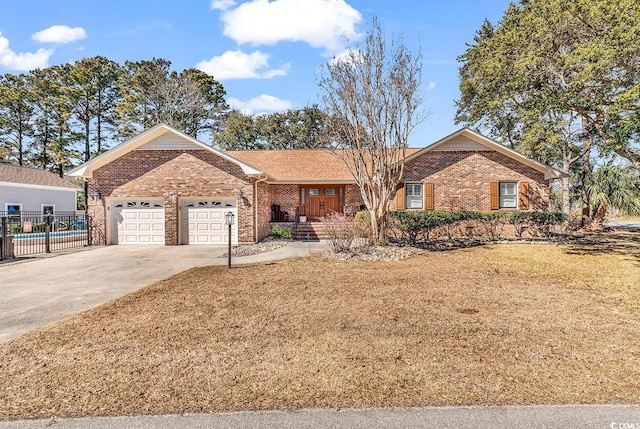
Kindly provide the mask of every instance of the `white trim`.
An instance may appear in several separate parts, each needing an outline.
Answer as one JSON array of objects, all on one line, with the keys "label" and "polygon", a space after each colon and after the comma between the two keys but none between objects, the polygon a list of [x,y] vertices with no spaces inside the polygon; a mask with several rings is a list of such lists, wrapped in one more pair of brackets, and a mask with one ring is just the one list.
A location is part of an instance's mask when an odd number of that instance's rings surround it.
[{"label": "white trim", "polygon": [[56,210],[55,208],[55,204],[45,203],[41,203],[41,210],[40,210],[42,215],[44,215],[44,208],[45,206],[49,206],[53,207],[53,211],[52,214],[55,214]]},{"label": "white trim", "polygon": [[330,179],[285,179],[269,180],[265,183],[272,184],[291,184],[312,185],[316,184],[320,185],[325,184],[357,184],[354,178]]},{"label": "white trim", "polygon": [[165,124],[159,124],[124,142],[116,146],[102,154],[76,167],[68,172],[66,176],[77,177],[92,178],[95,170],[133,151],[156,138],[166,133],[173,133],[193,144],[200,149],[211,152],[228,161],[240,167],[246,175],[261,174],[261,171],[243,162],[209,146]]},{"label": "white trim", "polygon": [[484,136],[474,130],[465,127],[447,136],[404,158],[405,163],[418,157],[429,151],[434,151],[441,145],[459,136],[463,135],[479,143],[532,168],[544,174],[546,180],[563,178],[568,174],[554,168],[533,160],[520,153]]},{"label": "white trim", "polygon": [[[498,206],[500,210],[504,209],[509,210],[519,209],[520,207],[519,201],[520,197],[519,193],[520,189],[520,181],[516,180],[498,180]],[[503,194],[502,191],[502,184],[515,184],[514,195]],[[502,196],[513,196],[515,201],[515,206],[511,207],[503,206],[502,201]]]},{"label": "white trim", "polygon": [[[425,196],[424,183],[422,182],[405,182],[404,187],[404,210],[409,210],[413,209],[418,210],[424,210],[425,204],[424,200]],[[421,189],[421,193],[420,197],[421,205],[420,207],[408,207],[408,202],[407,185],[420,185]]]},{"label": "white trim", "polygon": [[39,189],[52,190],[61,191],[78,192],[82,190],[79,188],[75,188],[61,187],[44,185],[28,184],[19,183],[13,182],[0,182],[0,186],[16,187],[29,188]]},{"label": "white trim", "polygon": [[22,207],[23,203],[17,203],[19,202],[11,203],[13,202],[9,202],[5,203],[5,211],[8,211],[8,206],[12,205],[13,206],[18,206]]},{"label": "white trim", "polygon": [[[166,245],[166,205],[164,199],[161,197],[103,197],[105,210],[104,211],[106,241],[106,245],[114,245],[112,238],[113,230],[113,207],[116,202],[128,202],[144,200],[152,202],[160,202],[164,211],[165,227],[164,232],[165,236],[163,245]],[[119,243],[115,243],[116,246]]]},{"label": "white trim", "polygon": [[[188,222],[185,218],[187,210],[186,204],[193,202],[197,202],[211,200],[225,201],[234,203],[234,207],[194,207],[195,209],[202,208],[217,209],[215,210],[225,209],[234,213],[235,217],[234,224],[232,227],[232,245],[238,245],[239,241],[239,207],[237,195],[220,195],[216,196],[192,196],[178,197],[178,213],[177,217],[178,227],[178,245],[197,245],[197,243],[188,243],[188,226]],[[228,231],[225,223],[225,238]],[[187,230],[185,231],[185,223],[186,221]],[[224,245],[228,245],[228,243],[223,243]]]},{"label": "white trim", "polygon": [[22,213],[23,212],[22,207],[23,207],[23,203],[12,203],[8,202],[6,203],[5,204],[5,213],[6,211],[8,215],[8,206],[19,206],[20,208],[20,213]]}]

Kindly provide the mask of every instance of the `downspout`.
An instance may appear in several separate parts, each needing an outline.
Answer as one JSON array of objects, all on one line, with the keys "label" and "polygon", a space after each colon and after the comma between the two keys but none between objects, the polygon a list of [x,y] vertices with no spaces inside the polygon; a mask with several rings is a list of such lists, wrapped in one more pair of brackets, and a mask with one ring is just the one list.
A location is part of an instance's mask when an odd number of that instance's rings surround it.
[{"label": "downspout", "polygon": [[268,178],[267,174],[265,177],[257,180],[254,183],[254,202],[255,212],[254,216],[255,222],[255,243],[259,243],[258,232],[259,225],[258,220],[258,215],[259,211],[258,202],[258,183],[266,181]]}]

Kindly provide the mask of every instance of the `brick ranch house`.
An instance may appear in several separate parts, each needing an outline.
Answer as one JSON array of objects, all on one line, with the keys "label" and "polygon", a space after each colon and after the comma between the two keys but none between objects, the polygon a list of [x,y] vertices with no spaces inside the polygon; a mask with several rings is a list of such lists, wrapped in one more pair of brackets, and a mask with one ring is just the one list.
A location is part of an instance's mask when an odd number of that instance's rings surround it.
[{"label": "brick ranch house", "polygon": [[[295,212],[311,221],[332,212],[354,213],[362,204],[360,192],[345,164],[328,150],[219,151],[164,124],[160,124],[69,171],[68,176],[83,178],[88,181],[89,196],[88,213],[105,238],[106,244],[154,244],[158,245],[221,244],[228,242],[224,215],[230,211],[236,216],[232,229],[232,244],[255,242],[266,237],[273,221],[294,220]],[[408,149],[404,178],[394,197],[393,208],[404,210],[547,210],[549,202],[549,180],[560,178],[564,173],[526,157],[468,128],[464,128],[422,149]]]}]

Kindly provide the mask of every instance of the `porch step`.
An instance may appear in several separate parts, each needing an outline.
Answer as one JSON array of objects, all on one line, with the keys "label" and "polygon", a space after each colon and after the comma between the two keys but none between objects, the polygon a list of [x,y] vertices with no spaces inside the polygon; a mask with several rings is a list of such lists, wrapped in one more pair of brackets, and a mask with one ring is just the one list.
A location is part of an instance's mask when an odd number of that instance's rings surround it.
[{"label": "porch step", "polygon": [[294,240],[311,241],[326,240],[330,238],[327,231],[327,225],[325,222],[317,221],[311,222],[307,221],[298,223]]}]

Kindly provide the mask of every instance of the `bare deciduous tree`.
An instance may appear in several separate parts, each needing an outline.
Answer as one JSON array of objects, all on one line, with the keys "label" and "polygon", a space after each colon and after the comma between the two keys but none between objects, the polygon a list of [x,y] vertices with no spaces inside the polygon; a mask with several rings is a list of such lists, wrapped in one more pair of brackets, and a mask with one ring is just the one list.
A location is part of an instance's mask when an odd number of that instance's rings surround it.
[{"label": "bare deciduous tree", "polygon": [[384,238],[389,205],[403,174],[408,137],[415,126],[425,118],[418,110],[422,100],[420,89],[422,66],[421,52],[412,52],[402,43],[394,43],[388,48],[379,23],[375,18],[363,41],[348,51],[344,57],[336,58],[324,67],[317,82],[323,92],[322,99],[328,114],[333,120],[335,154],[344,160],[360,188],[363,200],[371,215],[372,238],[378,241]]}]

